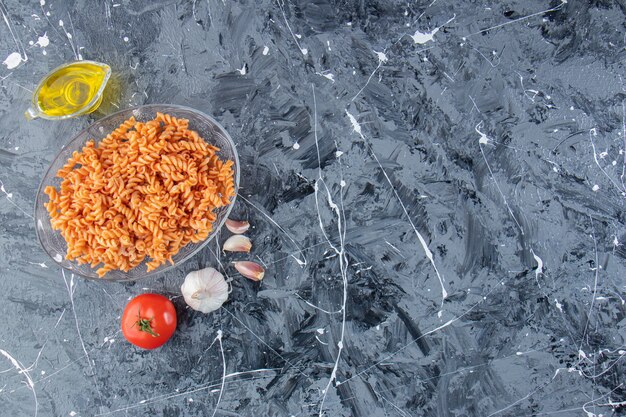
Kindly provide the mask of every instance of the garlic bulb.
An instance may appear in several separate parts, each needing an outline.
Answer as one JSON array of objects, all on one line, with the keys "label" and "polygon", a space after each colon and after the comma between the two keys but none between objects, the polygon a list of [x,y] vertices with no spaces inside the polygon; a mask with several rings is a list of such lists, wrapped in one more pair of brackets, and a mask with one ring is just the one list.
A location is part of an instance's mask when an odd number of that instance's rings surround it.
[{"label": "garlic bulb", "polygon": [[243,234],[249,229],[250,225],[247,221],[239,221],[235,220],[227,219],[225,223],[226,226],[228,230],[235,234]]},{"label": "garlic bulb", "polygon": [[228,299],[229,288],[222,274],[213,268],[206,268],[201,270],[190,272],[186,277],[184,282],[181,287],[181,291],[185,301],[192,309],[205,313],[214,311],[221,307],[224,302]]}]

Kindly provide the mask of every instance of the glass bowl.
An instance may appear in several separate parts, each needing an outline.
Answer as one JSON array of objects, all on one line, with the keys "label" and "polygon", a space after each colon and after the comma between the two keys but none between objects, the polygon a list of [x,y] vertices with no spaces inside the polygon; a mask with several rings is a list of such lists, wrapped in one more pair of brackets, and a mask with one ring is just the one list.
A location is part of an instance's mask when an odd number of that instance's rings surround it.
[{"label": "glass bowl", "polygon": [[232,198],[230,205],[215,210],[217,217],[213,225],[213,230],[205,240],[197,243],[190,243],[182,248],[173,258],[174,264],[167,262],[148,273],[146,261],[127,272],[116,270],[109,271],[103,278],[99,278],[95,268],[65,259],[67,244],[60,232],[52,228],[49,214],[43,204],[50,200],[43,190],[48,186],[60,187],[61,179],[56,177],[56,173],[67,161],[74,151],[80,151],[88,140],[95,139],[96,143],[133,115],[137,121],[146,121],[154,118],[157,112],[169,114],[177,118],[189,119],[189,128],[196,131],[210,144],[220,148],[218,155],[222,159],[229,159],[235,162],[233,168],[236,194],[239,186],[240,166],[237,151],[234,143],[224,128],[211,117],[199,111],[184,106],[161,104],[151,104],[128,109],[113,114],[99,120],[78,134],[66,144],[56,156],[44,176],[36,196],[35,209],[36,232],[43,249],[58,265],[80,276],[91,279],[109,281],[134,281],[164,272],[184,262],[196,254],[216,236],[226,220],[234,204],[236,196]]}]

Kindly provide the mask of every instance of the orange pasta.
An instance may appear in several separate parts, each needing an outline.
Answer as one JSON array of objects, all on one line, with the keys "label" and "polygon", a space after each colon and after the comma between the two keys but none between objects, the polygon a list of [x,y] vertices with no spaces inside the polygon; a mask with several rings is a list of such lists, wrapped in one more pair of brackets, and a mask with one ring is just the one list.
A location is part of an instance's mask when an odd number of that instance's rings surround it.
[{"label": "orange pasta", "polygon": [[235,193],[234,188],[233,160],[222,161],[216,154],[219,149],[206,143],[195,131],[188,129],[188,120],[157,113],[156,118],[144,123],[129,119],[96,145],[94,140],[87,142],[81,152],[76,151],[56,175],[62,179],[60,189],[50,186],[44,189],[50,200],[46,205],[54,229],[60,231],[68,246],[66,259],[100,268],[96,271],[100,277],[115,269],[127,271],[146,260],[148,272],[169,260],[186,244],[205,240],[212,230],[216,218],[215,209],[228,205]]}]

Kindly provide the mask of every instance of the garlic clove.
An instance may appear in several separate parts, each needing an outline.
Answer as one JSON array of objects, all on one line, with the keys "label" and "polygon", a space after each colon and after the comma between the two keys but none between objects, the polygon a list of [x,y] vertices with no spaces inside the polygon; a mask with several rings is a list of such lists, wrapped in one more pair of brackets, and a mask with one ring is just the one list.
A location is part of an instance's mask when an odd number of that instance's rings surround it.
[{"label": "garlic clove", "polygon": [[235,220],[227,219],[225,223],[226,226],[228,230],[235,234],[243,234],[249,229],[250,225],[247,221],[239,221]]},{"label": "garlic clove", "polygon": [[265,272],[264,268],[260,265],[254,262],[248,261],[238,261],[233,263],[238,272],[245,277],[254,281],[260,281],[263,279]]},{"label": "garlic clove", "polygon": [[181,291],[186,303],[193,309],[204,313],[208,313],[217,310],[228,298],[229,288],[222,274],[213,268],[206,268],[202,270],[190,272],[186,277],[184,282],[181,287]]},{"label": "garlic clove", "polygon": [[233,235],[226,240],[223,245],[223,251],[240,252],[250,252],[252,244],[249,238],[243,235]]}]

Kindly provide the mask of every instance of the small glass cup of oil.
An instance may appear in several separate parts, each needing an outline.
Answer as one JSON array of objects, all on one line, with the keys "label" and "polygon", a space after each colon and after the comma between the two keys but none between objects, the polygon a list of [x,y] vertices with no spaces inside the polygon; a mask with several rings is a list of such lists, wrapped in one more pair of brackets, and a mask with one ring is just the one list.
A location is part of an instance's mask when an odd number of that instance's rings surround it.
[{"label": "small glass cup of oil", "polygon": [[102,102],[103,92],[111,74],[111,69],[108,65],[93,61],[77,61],[60,66],[49,73],[38,85],[33,95],[31,107],[26,110],[25,116],[29,121],[36,118],[53,119],[64,119],[88,114],[96,110]]}]

